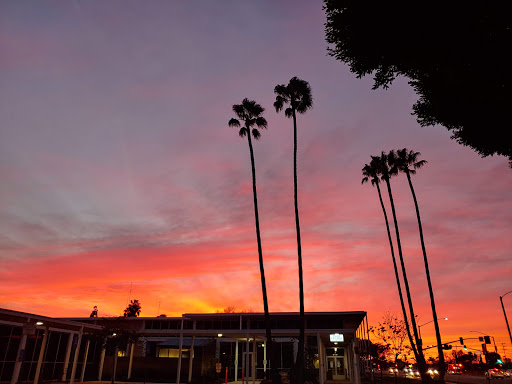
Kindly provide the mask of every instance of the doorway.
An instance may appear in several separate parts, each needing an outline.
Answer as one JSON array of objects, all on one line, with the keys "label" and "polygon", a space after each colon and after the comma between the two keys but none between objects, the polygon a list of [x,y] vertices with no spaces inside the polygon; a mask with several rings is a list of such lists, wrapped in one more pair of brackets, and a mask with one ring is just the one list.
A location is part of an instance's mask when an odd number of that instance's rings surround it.
[{"label": "doorway", "polygon": [[345,374],[344,357],[342,356],[328,356],[327,358],[329,377],[331,373],[332,375],[332,379],[335,380],[340,380],[345,379]]},{"label": "doorway", "polygon": [[[243,352],[243,356],[244,374],[244,378],[248,380],[252,380],[254,378],[253,365],[254,353],[252,352]],[[247,363],[248,361],[248,365],[247,367]]]}]

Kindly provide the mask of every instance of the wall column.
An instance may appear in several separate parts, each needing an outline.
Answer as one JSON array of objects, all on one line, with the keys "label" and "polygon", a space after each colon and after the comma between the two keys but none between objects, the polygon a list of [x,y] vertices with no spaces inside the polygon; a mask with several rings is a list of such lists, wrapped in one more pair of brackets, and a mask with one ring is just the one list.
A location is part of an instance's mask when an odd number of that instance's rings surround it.
[{"label": "wall column", "polygon": [[43,362],[44,355],[47,341],[48,340],[49,330],[47,326],[44,331],[44,335],[42,341],[40,349],[38,361],[34,378],[34,384],[38,384],[40,374]]},{"label": "wall column", "polygon": [[127,379],[129,380],[131,377],[133,361],[134,345],[134,343],[130,343],[130,349],[129,347],[130,353],[128,371]]},{"label": "wall column", "polygon": [[60,380],[64,382],[67,381],[67,375],[72,346],[74,335],[74,333],[70,333],[69,335],[65,356],[63,370],[62,379]]},{"label": "wall column", "polygon": [[238,340],[236,340],[235,349],[235,377],[235,382],[237,381],[238,377],[238,362],[239,344]]},{"label": "wall column", "polygon": [[[106,348],[102,346],[100,358],[98,373],[98,381],[101,381],[102,377],[103,369],[104,365],[104,361],[106,352]],[[105,339],[101,342],[105,343]]]},{"label": "wall column", "polygon": [[[263,352],[264,354],[263,359],[263,363],[264,371],[266,374],[267,368],[267,342],[265,338],[265,340]],[[266,375],[263,376],[266,378]]]},{"label": "wall column", "polygon": [[252,366],[252,371],[253,375],[252,384],[255,384],[256,378],[256,369],[257,353],[257,349],[256,336],[254,336],[253,339]]},{"label": "wall column", "polygon": [[317,333],[317,346],[318,350],[319,368],[319,383],[322,384],[325,382],[324,376],[325,366],[324,358],[325,358],[322,350],[323,344],[322,346],[322,341],[320,335],[320,333]]},{"label": "wall column", "polygon": [[71,384],[73,384],[75,380],[76,371],[77,367],[78,357],[80,350],[81,343],[83,332],[83,328],[82,326],[78,335],[78,339],[77,344],[75,348],[75,351],[73,363],[71,375],[69,382]]},{"label": "wall column", "polygon": [[192,379],[193,364],[194,352],[194,346],[195,336],[192,336],[191,340],[191,344],[189,352],[189,362],[188,379],[188,383],[190,383]]},{"label": "wall column", "polygon": [[90,346],[90,340],[88,339],[86,343],[86,347],[84,355],[83,363],[81,371],[80,382],[83,382],[84,380],[85,373],[87,361],[89,348]]},{"label": "wall column", "polygon": [[352,357],[353,355],[353,366],[354,370],[353,374],[353,378],[352,382],[355,384],[361,384],[360,374],[359,365],[359,354],[356,354],[356,342],[353,342],[352,348],[353,352]]},{"label": "wall column", "polygon": [[178,360],[177,373],[176,384],[180,384],[181,368],[182,359],[183,339],[183,333],[184,323],[184,319],[182,319],[181,322],[181,327],[179,345],[179,355]]},{"label": "wall column", "polygon": [[20,342],[18,349],[17,356],[17,358],[14,367],[13,373],[11,379],[11,384],[16,384],[18,381],[20,371],[24,358],[26,344],[27,336],[27,335],[24,331],[21,337]]}]

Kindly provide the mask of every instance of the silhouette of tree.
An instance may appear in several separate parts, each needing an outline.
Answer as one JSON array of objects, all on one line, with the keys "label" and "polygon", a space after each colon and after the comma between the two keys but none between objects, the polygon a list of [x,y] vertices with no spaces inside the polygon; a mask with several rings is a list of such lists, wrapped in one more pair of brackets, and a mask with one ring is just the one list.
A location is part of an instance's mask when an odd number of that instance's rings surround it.
[{"label": "silhouette of tree", "polygon": [[[403,297],[396,260],[392,238],[387,215],[380,188],[380,181],[379,177],[382,173],[381,169],[387,165],[381,163],[381,157],[372,157],[372,161],[364,166],[362,170],[363,176],[362,185],[370,180],[373,186],[376,186],[379,195],[379,199],[385,220],[388,237],[394,269],[396,282],[405,326],[406,332],[411,342],[412,340],[412,336],[410,332],[410,328],[406,309]],[[411,350],[414,346],[414,343],[411,343]]]},{"label": "silhouette of tree", "polygon": [[416,322],[409,285],[403,257],[397,218],[390,182],[390,178],[396,175],[396,170],[389,167],[388,156],[383,151],[380,156],[372,156],[372,161],[374,161],[381,177],[386,183],[392,211],[398,250],[402,272],[403,280],[406,292],[411,322],[411,326],[414,336],[414,340],[410,336],[410,344],[416,359],[421,376],[423,381],[427,382],[431,380],[430,376],[426,374],[426,363],[421,347],[420,349],[421,343],[419,339]]},{"label": "silhouette of tree", "polygon": [[508,157],[512,168],[512,144],[506,137],[510,125],[509,110],[512,103],[512,79],[506,46],[512,46],[512,5],[508,2],[412,2],[403,0],[391,3],[366,0],[324,0],[326,41],[331,45],[328,49],[329,55],[349,65],[350,69],[359,78],[374,73],[374,89],[388,87],[396,77],[405,76],[419,97],[412,110],[421,126],[440,124],[452,132],[452,138],[462,145],[470,147],[483,157],[496,154]]},{"label": "silhouette of tree", "polygon": [[396,152],[392,151],[389,154],[389,160],[392,167],[398,171],[406,174],[415,205],[421,244],[429,292],[432,312],[435,329],[439,360],[439,370],[441,378],[444,379],[446,368],[440,333],[439,328],[437,312],[436,311],[434,295],[431,281],[427,255],[425,245],[418,203],[414,189],[412,184],[411,175],[416,173],[416,169],[418,169],[425,165],[428,161],[417,159],[422,154],[404,148]]},{"label": "silhouette of tree", "polygon": [[261,116],[264,111],[263,107],[252,100],[244,98],[241,104],[237,104],[233,105],[232,109],[237,118],[231,118],[227,124],[231,127],[241,127],[239,131],[239,136],[243,138],[247,136],[250,153],[251,166],[252,172],[253,197],[256,232],[259,262],[265,318],[266,336],[266,342],[270,355],[271,361],[270,368],[276,370],[273,364],[273,349],[271,333],[271,326],[269,314],[267,294],[263,261],[260,232],[255,169],[254,156],[251,135],[258,141],[261,135],[258,129],[253,126],[267,129],[267,122],[265,118]]},{"label": "silhouette of tree", "polygon": [[133,299],[124,311],[124,317],[138,317],[141,311],[141,305],[137,299]]},{"label": "silhouette of tree", "polygon": [[312,107],[313,102],[310,85],[305,81],[293,76],[287,85],[282,84],[275,87],[274,91],[276,98],[274,105],[276,112],[280,112],[283,108],[285,104],[291,105],[285,109],[285,116],[289,118],[293,118],[294,134],[294,195],[295,217],[298,255],[299,283],[300,315],[300,328],[297,361],[298,384],[303,384],[304,360],[304,338],[305,326],[303,281],[302,258],[300,228],[298,207],[297,188],[297,132],[296,113],[302,114]]},{"label": "silhouette of tree", "polygon": [[94,306],[92,311],[90,315],[91,318],[96,317],[98,317],[98,307],[96,306]]}]

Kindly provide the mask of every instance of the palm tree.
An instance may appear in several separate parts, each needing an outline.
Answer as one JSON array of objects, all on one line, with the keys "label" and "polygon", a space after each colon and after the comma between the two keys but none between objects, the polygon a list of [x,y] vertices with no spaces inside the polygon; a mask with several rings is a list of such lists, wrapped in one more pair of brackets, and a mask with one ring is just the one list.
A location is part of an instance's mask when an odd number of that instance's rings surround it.
[{"label": "palm tree", "polygon": [[286,103],[290,105],[285,110],[285,116],[289,118],[293,118],[294,134],[294,195],[295,217],[298,255],[299,285],[300,316],[299,325],[300,329],[298,351],[296,366],[299,367],[297,371],[299,384],[303,384],[304,340],[305,325],[304,308],[303,275],[302,266],[302,258],[300,228],[298,207],[297,188],[297,132],[296,113],[302,114],[312,107],[313,103],[310,85],[305,81],[293,76],[287,85],[282,84],[275,87],[274,91],[276,98],[274,105],[276,112],[280,112]]},{"label": "palm tree", "polygon": [[[385,220],[388,237],[394,269],[398,292],[402,309],[405,326],[413,351],[415,347],[411,333],[406,309],[403,297],[399,276],[390,229],[386,210],[384,205],[380,188],[380,181],[379,176],[381,176],[380,169],[386,164],[381,164],[381,157],[372,157],[372,160],[369,165],[366,163],[362,170],[363,175],[362,184],[371,181],[372,186],[376,186],[378,191],[379,199]],[[415,351],[415,357],[418,352]]]},{"label": "palm tree", "polygon": [[381,179],[386,182],[394,222],[397,244],[402,272],[403,280],[407,296],[412,328],[414,336],[415,344],[413,342],[412,338],[409,339],[423,380],[428,382],[429,378],[426,374],[426,363],[421,347],[420,349],[421,343],[419,340],[416,322],[407,275],[404,262],[396,213],[390,182],[390,178],[396,174],[396,170],[389,165],[389,156],[382,152],[380,157],[372,156],[372,160],[375,160],[379,166],[379,172],[381,175]]},{"label": "palm tree", "polygon": [[[262,136],[257,128],[267,128],[267,122],[265,118],[261,116],[264,111],[263,107],[252,100],[244,98],[241,104],[235,104],[232,109],[237,118],[231,118],[227,124],[231,127],[240,127],[239,136],[243,138],[247,136],[249,146],[252,171],[253,196],[257,243],[258,251],[263,300],[266,332],[266,344],[271,356],[271,361],[269,373],[274,368],[272,364],[272,348],[271,327],[268,307],[268,303],[264,270],[259,223],[258,205],[257,198],[256,179],[253,149],[251,135],[257,140]],[[244,125],[241,127],[240,120]]]},{"label": "palm tree", "polygon": [[415,174],[416,170],[423,166],[428,162],[425,160],[417,160],[421,153],[403,148],[391,156],[390,158],[393,168],[397,168],[398,172],[402,172],[406,174],[415,206],[419,230],[420,238],[425,268],[429,291],[432,311],[434,321],[439,358],[439,361],[441,378],[443,378],[446,371],[444,356],[439,328],[438,317],[436,311],[433,289],[431,282],[427,255],[425,245],[418,203],[414,189],[412,184],[411,175]]}]

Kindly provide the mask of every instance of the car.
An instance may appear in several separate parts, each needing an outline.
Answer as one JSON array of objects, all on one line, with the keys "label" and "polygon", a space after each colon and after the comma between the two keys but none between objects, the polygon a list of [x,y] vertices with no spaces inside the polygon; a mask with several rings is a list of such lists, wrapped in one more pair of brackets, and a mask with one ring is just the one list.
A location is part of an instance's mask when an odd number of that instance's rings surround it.
[{"label": "car", "polygon": [[433,378],[439,376],[439,373],[437,369],[429,368],[427,372],[427,374],[428,374]]},{"label": "car", "polygon": [[512,376],[512,369],[508,369],[505,371],[505,375],[508,376]]},{"label": "car", "polygon": [[490,379],[499,378],[505,379],[506,375],[502,370],[495,368],[492,369],[490,369],[485,372],[485,376]]}]

